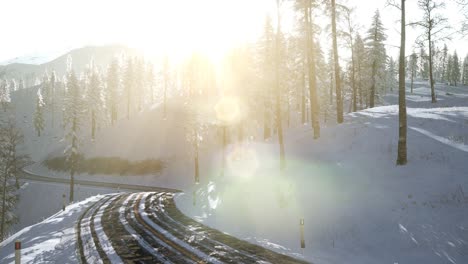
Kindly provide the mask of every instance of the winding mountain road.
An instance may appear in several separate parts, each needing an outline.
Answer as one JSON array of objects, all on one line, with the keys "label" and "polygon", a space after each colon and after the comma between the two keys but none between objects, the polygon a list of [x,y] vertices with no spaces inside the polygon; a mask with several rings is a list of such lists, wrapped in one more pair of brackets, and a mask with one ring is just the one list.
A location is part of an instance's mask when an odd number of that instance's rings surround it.
[{"label": "winding mountain road", "polygon": [[203,225],[183,215],[176,207],[171,192],[143,192],[137,193],[110,194],[105,196],[84,211],[77,224],[77,236],[79,256],[82,263],[226,263],[307,263],[288,256],[283,255],[232,237]]}]

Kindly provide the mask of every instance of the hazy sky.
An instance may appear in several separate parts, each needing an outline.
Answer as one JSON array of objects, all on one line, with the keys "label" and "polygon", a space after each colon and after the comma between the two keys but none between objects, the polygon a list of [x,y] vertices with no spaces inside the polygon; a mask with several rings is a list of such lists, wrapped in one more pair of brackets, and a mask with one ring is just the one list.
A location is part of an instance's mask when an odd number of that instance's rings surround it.
[{"label": "hazy sky", "polygon": [[[265,12],[273,12],[275,0],[149,0],[33,0],[2,0],[2,14],[0,18],[2,37],[0,44],[0,61],[34,53],[50,53],[83,46],[119,43],[142,49],[148,52],[164,51],[179,55],[190,52],[189,47],[209,53],[214,56],[222,54],[231,44],[253,39],[261,31]],[[379,7],[389,38],[389,54],[396,56],[399,50],[390,46],[399,46],[399,14],[393,7],[385,7],[386,0],[360,1],[348,0],[347,5],[356,7],[356,22],[361,25],[361,33],[366,29],[375,10]],[[444,13],[456,29],[459,25],[461,16],[456,6],[447,2],[447,7]],[[408,0],[408,22],[418,20],[420,13],[416,7],[417,0]],[[455,48],[463,56],[468,53],[467,39],[463,41],[456,37],[448,46]],[[411,51],[412,43],[420,31],[408,28],[408,47]],[[285,31],[290,26],[291,20],[286,11],[284,16]]]}]

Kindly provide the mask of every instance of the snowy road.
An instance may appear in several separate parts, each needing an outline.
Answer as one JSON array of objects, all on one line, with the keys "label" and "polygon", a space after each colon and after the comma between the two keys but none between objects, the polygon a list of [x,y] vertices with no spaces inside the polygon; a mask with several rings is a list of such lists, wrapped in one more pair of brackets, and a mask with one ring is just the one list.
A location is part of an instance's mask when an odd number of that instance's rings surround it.
[{"label": "snowy road", "polygon": [[[140,191],[162,191],[177,192],[181,192],[178,190],[167,188],[162,188],[150,186],[138,185],[124,184],[118,183],[104,182],[83,180],[79,180],[75,179],[75,185],[79,185],[95,187],[101,187],[106,188],[127,190]],[[20,178],[24,180],[32,181],[45,182],[59,183],[66,184],[70,184],[70,180],[61,178],[42,176],[34,174],[23,169]]]},{"label": "snowy road", "polygon": [[80,217],[77,226],[77,234],[79,257],[82,263],[306,263],[301,261],[234,238],[216,230],[207,227],[183,215],[176,207],[171,192],[146,192],[144,193],[128,193],[107,195],[87,208]]}]

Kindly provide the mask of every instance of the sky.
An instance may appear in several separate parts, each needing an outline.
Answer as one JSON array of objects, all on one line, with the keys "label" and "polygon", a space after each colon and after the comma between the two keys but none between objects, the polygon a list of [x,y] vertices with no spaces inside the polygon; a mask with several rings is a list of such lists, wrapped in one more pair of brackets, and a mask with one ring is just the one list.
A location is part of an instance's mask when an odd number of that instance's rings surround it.
[{"label": "sky", "polygon": [[[219,57],[232,46],[255,39],[261,32],[266,13],[274,14],[275,0],[197,0],[77,0],[1,0],[2,12],[0,19],[3,37],[0,43],[0,62],[23,55],[58,53],[87,45],[123,44],[140,49],[148,53],[166,53],[181,56],[195,49],[209,54],[214,57]],[[357,24],[361,25],[360,30],[363,33],[369,24],[376,9],[380,10],[389,37],[387,42],[388,53],[394,57],[398,56],[399,36],[399,13],[394,7],[385,7],[386,0],[359,1],[343,0],[349,6],[355,6],[355,19]],[[460,24],[461,15],[456,5],[447,0],[447,7],[442,13],[451,19],[450,23],[456,27]],[[461,40],[457,37],[447,44],[451,48],[456,49],[463,58],[468,52],[467,40]],[[416,6],[417,0],[407,0],[408,9],[407,22],[416,21],[422,16]],[[408,41],[407,50],[411,51],[414,39],[422,32],[418,29],[408,28]],[[283,13],[283,30],[290,30],[293,20],[286,7]],[[326,24],[327,17],[323,17],[321,23]]]}]

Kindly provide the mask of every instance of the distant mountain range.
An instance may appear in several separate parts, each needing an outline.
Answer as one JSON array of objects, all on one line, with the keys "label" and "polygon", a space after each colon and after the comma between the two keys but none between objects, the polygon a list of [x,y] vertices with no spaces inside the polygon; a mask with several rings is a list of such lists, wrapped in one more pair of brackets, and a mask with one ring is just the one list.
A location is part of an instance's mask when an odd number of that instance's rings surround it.
[{"label": "distant mountain range", "polygon": [[25,82],[27,86],[32,85],[37,78],[41,78],[46,71],[49,72],[55,71],[58,77],[60,77],[66,73],[67,67],[67,58],[70,54],[72,58],[72,69],[76,72],[80,72],[84,71],[89,62],[93,59],[96,66],[102,68],[107,66],[115,56],[117,56],[123,53],[127,56],[139,56],[143,55],[136,50],[122,45],[109,45],[105,46],[89,46],[72,50],[63,54],[55,54],[55,56],[50,54],[44,55],[36,55],[16,58],[3,63],[6,65],[0,65],[0,78],[5,79],[14,79],[18,80],[22,78]]}]

